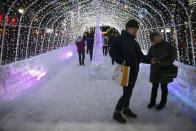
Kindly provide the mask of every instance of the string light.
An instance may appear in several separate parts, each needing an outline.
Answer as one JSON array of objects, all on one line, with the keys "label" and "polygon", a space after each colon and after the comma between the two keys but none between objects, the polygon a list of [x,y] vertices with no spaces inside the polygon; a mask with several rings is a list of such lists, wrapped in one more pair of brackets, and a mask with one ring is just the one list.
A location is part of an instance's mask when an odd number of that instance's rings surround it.
[{"label": "string light", "polygon": [[24,14],[25,10],[24,12],[24,9],[20,9],[22,8],[18,9],[19,13]]},{"label": "string light", "polygon": [[[31,0],[27,2],[13,0],[16,2],[10,1],[5,3],[1,0],[0,4],[3,10],[0,14],[0,40],[3,48],[1,48],[1,64],[7,64],[15,61],[15,60],[20,60],[44,53],[67,45],[84,32],[87,28],[95,26],[95,17],[98,12],[100,15],[100,25],[108,25],[116,28],[119,32],[123,29],[126,22],[131,18],[135,19],[141,24],[140,32],[137,39],[143,49],[148,50],[150,46],[149,33],[153,31],[160,31],[164,34],[164,38],[171,42],[176,47],[178,47],[179,55],[179,61],[185,64],[194,65],[196,57],[195,49],[196,45],[195,16],[194,6],[195,0],[190,0],[190,4],[185,0],[180,1],[176,0],[171,1],[155,0],[151,1],[147,0],[99,0],[99,4],[97,4],[97,0],[71,0],[67,1],[61,0],[45,0],[41,1]],[[16,44],[18,40],[18,48],[16,51]],[[189,22],[189,17],[191,17],[192,23]],[[21,25],[18,25],[21,17]],[[175,38],[177,38],[178,42],[177,44]],[[190,32],[194,32],[192,36]],[[164,5],[168,8],[166,9],[163,5]],[[187,9],[188,13],[184,10]],[[8,15],[6,17],[7,11]],[[20,34],[18,35],[18,30]],[[172,20],[173,17],[174,23]]]}]

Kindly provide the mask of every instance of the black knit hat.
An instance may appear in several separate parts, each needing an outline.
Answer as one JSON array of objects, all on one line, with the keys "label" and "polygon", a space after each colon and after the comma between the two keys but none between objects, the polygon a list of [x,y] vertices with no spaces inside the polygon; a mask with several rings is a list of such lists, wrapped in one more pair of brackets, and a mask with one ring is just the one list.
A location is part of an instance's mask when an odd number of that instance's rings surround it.
[{"label": "black knit hat", "polygon": [[135,28],[139,29],[139,24],[136,20],[133,19],[129,20],[126,24],[126,29],[129,28]]}]

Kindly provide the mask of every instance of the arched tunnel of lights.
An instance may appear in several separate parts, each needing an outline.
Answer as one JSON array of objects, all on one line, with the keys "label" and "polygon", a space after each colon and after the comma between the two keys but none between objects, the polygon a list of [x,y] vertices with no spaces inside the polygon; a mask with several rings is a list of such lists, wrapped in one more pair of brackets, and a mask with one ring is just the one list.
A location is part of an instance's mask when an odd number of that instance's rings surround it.
[{"label": "arched tunnel of lights", "polygon": [[[119,31],[125,28],[125,23],[130,19],[135,19],[141,24],[137,35],[137,40],[143,50],[148,50],[150,46],[149,33],[155,31],[162,32],[165,40],[170,41],[177,50],[177,61],[174,63],[179,67],[178,77],[169,86],[169,91],[180,99],[181,99],[196,110],[196,90],[194,90],[196,86],[196,33],[196,0],[113,0],[0,0],[0,85],[0,96],[8,96],[13,99],[25,90],[29,88],[42,78],[48,79],[63,68],[65,63],[69,61],[74,52],[72,45],[79,35],[83,35],[87,29],[93,30],[96,23],[96,17],[99,13],[99,24],[103,27],[110,27]],[[180,108],[183,107],[183,110],[187,110],[186,107],[179,104]]]},{"label": "arched tunnel of lights", "polygon": [[194,11],[190,7],[190,2],[183,0],[106,0],[99,0],[99,7],[97,7],[96,0],[24,0],[1,0],[0,5],[0,28],[1,36],[0,34],[1,48],[1,64],[6,64],[25,59],[44,53],[69,45],[77,36],[82,34],[86,29],[95,25],[95,20],[96,14],[100,14],[100,24],[110,26],[115,28],[119,31],[123,29],[126,22],[131,18],[135,19],[140,23],[140,27],[137,38],[142,48],[148,50],[150,46],[149,33],[153,31],[159,31],[163,33],[165,39],[171,42],[177,49],[177,60],[185,64],[195,66],[196,55],[195,50],[196,45],[195,30],[196,26],[194,21],[195,17]]}]

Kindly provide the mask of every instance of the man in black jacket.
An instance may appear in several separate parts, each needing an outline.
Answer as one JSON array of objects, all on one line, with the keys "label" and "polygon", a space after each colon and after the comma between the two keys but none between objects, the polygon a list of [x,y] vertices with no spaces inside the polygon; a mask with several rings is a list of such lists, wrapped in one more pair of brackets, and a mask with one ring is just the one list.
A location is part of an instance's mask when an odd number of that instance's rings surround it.
[{"label": "man in black jacket", "polygon": [[133,89],[135,85],[135,81],[136,82],[139,70],[139,65],[142,61],[142,63],[147,63],[149,64],[154,62],[154,59],[152,59],[152,60],[143,54],[139,45],[137,41],[135,40],[137,32],[139,28],[139,24],[138,22],[134,20],[130,20],[126,25],[126,31],[124,30],[122,31],[120,36],[116,37],[112,42],[110,52],[111,57],[119,64],[123,64],[125,61],[126,66],[130,66],[130,70],[129,83],[127,87],[123,87],[123,94],[121,98],[119,100],[116,106],[115,113],[114,111],[113,119],[121,123],[126,123],[126,121],[123,117],[121,113],[122,112],[123,114],[132,118],[136,118],[138,116],[137,115],[133,113],[129,107],[130,97],[131,99]]},{"label": "man in black jacket", "polygon": [[92,62],[93,57],[93,53],[94,39],[94,35],[93,31],[90,35],[89,40],[89,49],[90,59]]}]

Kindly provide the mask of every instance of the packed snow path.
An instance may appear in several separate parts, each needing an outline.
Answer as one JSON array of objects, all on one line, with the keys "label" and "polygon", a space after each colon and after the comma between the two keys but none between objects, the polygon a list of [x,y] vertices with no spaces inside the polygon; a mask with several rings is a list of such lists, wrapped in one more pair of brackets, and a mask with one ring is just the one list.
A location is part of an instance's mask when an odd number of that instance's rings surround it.
[{"label": "packed snow path", "polygon": [[[86,66],[78,66],[78,58],[76,54],[69,62],[66,62],[61,70],[54,69],[55,73],[49,78],[42,78],[39,82],[16,98],[10,101],[2,99],[0,101],[0,131],[196,131],[196,126],[194,125],[189,117],[183,115],[175,106],[175,101],[171,100],[173,96],[169,95],[167,107],[162,111],[157,111],[154,109],[149,110],[146,106],[149,102],[151,89],[151,85],[148,81],[149,74],[149,66],[141,64],[141,70],[133,94],[131,101],[131,107],[134,112],[138,114],[138,118],[134,119],[126,118],[129,122],[125,125],[122,125],[116,122],[112,119],[113,112],[117,101],[122,94],[122,88],[112,83],[110,79],[114,67],[111,63],[111,60],[109,56],[105,57],[105,63],[104,67],[107,79],[98,81],[89,81],[89,75],[90,65],[89,56],[86,56]],[[160,98],[160,93],[157,101],[158,104]]]}]

